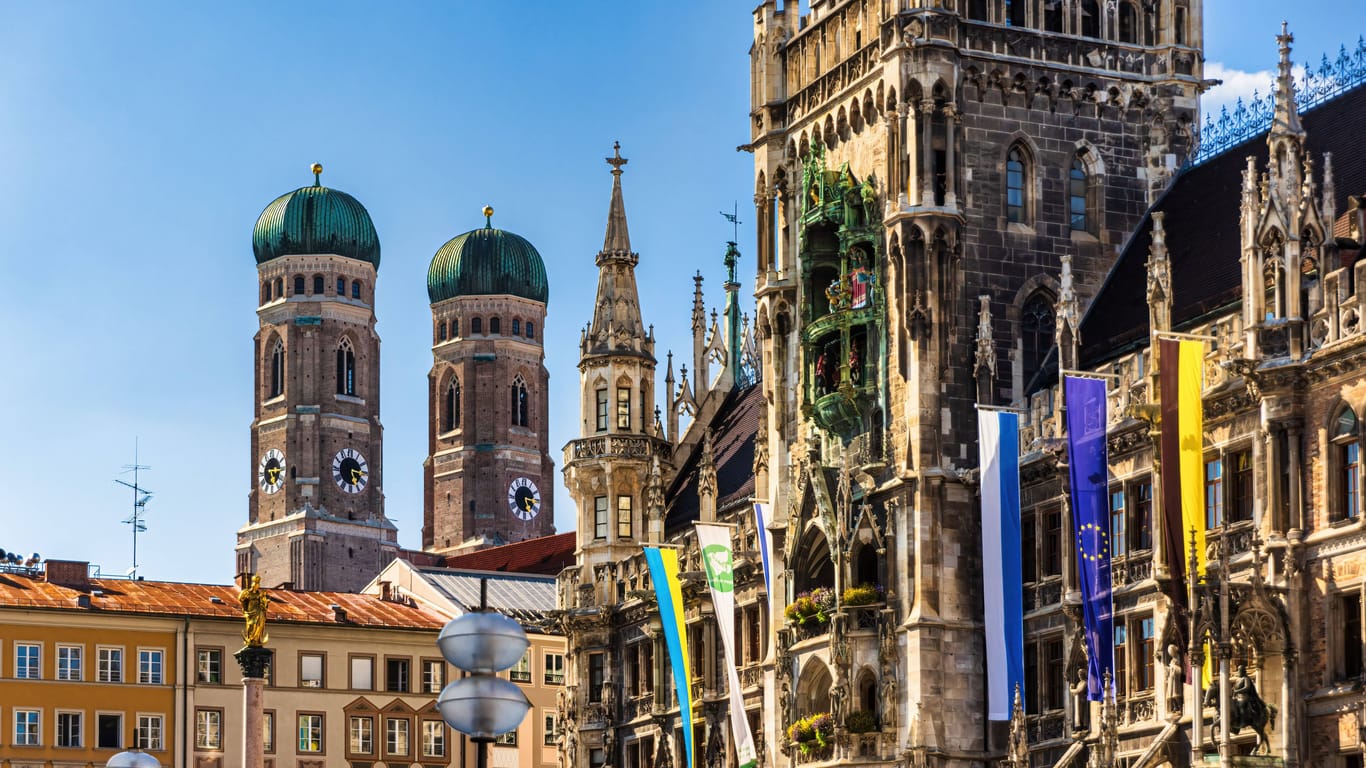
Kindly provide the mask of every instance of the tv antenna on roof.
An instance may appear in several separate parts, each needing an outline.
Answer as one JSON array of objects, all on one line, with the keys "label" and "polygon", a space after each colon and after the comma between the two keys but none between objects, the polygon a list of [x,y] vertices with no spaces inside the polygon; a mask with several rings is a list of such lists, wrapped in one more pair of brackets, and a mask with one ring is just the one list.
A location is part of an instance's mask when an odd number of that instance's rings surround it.
[{"label": "tv antenna on roof", "polygon": [[134,479],[131,483],[124,480],[115,478],[115,482],[132,490],[133,510],[131,515],[122,522],[131,526],[133,541],[133,566],[127,573],[133,580],[137,579],[138,562],[137,557],[137,542],[138,534],[147,530],[145,519],[146,506],[154,492],[140,486],[139,481],[139,471],[150,470],[150,466],[138,464],[138,441],[135,437],[135,459],[133,464],[122,465],[122,474],[132,473]]}]

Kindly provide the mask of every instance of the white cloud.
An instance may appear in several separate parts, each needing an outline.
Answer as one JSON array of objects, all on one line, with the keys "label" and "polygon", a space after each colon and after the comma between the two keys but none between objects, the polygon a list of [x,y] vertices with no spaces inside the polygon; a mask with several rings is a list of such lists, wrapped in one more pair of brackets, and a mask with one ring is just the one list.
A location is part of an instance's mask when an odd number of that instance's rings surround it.
[{"label": "white cloud", "polygon": [[[1247,104],[1255,94],[1267,98],[1273,92],[1276,75],[1275,70],[1263,70],[1252,72],[1227,68],[1222,63],[1210,61],[1205,64],[1204,72],[1205,78],[1222,80],[1222,84],[1212,88],[1201,97],[1202,114],[1212,116],[1217,120],[1222,107],[1226,106],[1231,113],[1240,97]],[[1292,71],[1297,85],[1304,79],[1304,67],[1295,66]]]}]

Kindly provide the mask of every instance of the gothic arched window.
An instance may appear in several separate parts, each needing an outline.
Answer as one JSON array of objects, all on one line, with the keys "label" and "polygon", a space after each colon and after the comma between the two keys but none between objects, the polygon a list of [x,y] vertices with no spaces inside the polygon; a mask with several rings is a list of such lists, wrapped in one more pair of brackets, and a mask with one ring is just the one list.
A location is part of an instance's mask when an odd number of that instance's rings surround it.
[{"label": "gothic arched window", "polygon": [[479,317],[474,317],[471,321],[470,330],[472,334],[482,334],[482,319]]},{"label": "gothic arched window", "polygon": [[346,293],[346,286],[347,280],[343,277],[338,277],[336,283],[336,292],[339,297],[345,297]]},{"label": "gothic arched window", "polygon": [[531,321],[527,321],[525,327],[525,334],[526,338],[531,339],[535,339],[534,327],[534,323]]},{"label": "gothic arched window", "polygon": [[305,291],[305,278],[301,275],[296,275],[294,278],[294,282],[293,293],[296,295],[302,295]]},{"label": "gothic arched window", "polygon": [[1025,387],[1039,370],[1044,358],[1054,341],[1055,314],[1051,296],[1041,291],[1032,295],[1027,301],[1022,309],[1020,322],[1022,375],[1021,388]]},{"label": "gothic arched window", "polygon": [[336,358],[337,394],[352,396],[356,395],[355,376],[355,354],[349,338],[343,338],[337,349]]},{"label": "gothic arched window", "polygon": [[1100,37],[1100,12],[1097,0],[1083,0],[1081,4],[1081,35],[1088,37]]},{"label": "gothic arched window", "polygon": [[1075,231],[1090,231],[1087,198],[1088,175],[1080,152],[1077,157],[1073,159],[1068,176],[1068,210],[1070,222],[1070,230]]},{"label": "gothic arched window", "polygon": [[271,283],[268,281],[262,285],[262,295],[261,302],[262,304],[267,303],[271,300]]},{"label": "gothic arched window", "polygon": [[521,321],[517,318],[513,318],[511,326],[511,334],[514,336],[521,336]]},{"label": "gothic arched window", "polygon": [[313,279],[313,294],[320,295],[324,293],[324,287],[325,283],[323,275],[315,275]]},{"label": "gothic arched window", "polygon": [[445,341],[447,338],[447,325],[445,321],[440,321],[438,324],[438,341]]},{"label": "gothic arched window", "polygon": [[458,377],[453,377],[444,392],[442,412],[442,431],[450,431],[460,427],[461,419],[461,389]]},{"label": "gothic arched window", "polygon": [[1007,221],[1011,223],[1025,223],[1027,219],[1027,209],[1026,186],[1028,173],[1027,162],[1027,156],[1022,148],[1018,146],[1014,146],[1008,151],[1006,165],[1006,199]]},{"label": "gothic arched window", "polygon": [[489,331],[491,335],[501,334],[501,323],[499,317],[491,317],[489,323]]},{"label": "gothic arched window", "polygon": [[519,374],[513,381],[511,389],[511,417],[513,426],[529,427],[529,400],[526,384]]},{"label": "gothic arched window", "polygon": [[274,398],[283,394],[285,366],[283,342],[277,339],[272,349],[271,355],[270,382],[269,397]]},{"label": "gothic arched window", "polygon": [[353,299],[361,300],[361,283],[358,281],[353,281],[351,285],[351,295]]},{"label": "gothic arched window", "polygon": [[1351,407],[1344,407],[1334,422],[1332,442],[1337,466],[1337,483],[1336,503],[1330,512],[1333,520],[1356,519],[1361,513],[1361,442],[1359,421]]},{"label": "gothic arched window", "polygon": [[274,282],[274,296],[277,298],[284,298],[284,287],[283,278],[277,277]]},{"label": "gothic arched window", "polygon": [[1137,27],[1138,23],[1136,7],[1131,2],[1121,2],[1118,8],[1119,36],[1120,43],[1138,43]]}]

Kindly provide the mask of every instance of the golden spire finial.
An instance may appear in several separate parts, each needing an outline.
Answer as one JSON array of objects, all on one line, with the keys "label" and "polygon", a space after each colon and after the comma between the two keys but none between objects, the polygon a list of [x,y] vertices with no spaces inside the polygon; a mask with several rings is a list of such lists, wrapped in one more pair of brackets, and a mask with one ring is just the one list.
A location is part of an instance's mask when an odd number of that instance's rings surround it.
[{"label": "golden spire finial", "polygon": [[489,205],[485,205],[482,210],[483,215],[486,217],[486,228],[491,228],[491,216],[493,215],[494,211],[493,207]]},{"label": "golden spire finial", "polygon": [[311,167],[311,171],[315,176],[315,186],[320,186],[320,176],[323,170],[322,164],[314,162]]}]

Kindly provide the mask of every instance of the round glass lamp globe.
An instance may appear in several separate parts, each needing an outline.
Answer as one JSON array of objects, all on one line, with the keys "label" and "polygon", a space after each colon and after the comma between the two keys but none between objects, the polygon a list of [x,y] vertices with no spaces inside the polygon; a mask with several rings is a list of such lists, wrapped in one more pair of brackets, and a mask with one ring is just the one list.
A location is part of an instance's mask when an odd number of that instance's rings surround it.
[{"label": "round glass lamp globe", "polygon": [[520,660],[529,645],[529,641],[519,623],[503,614],[492,612],[472,612],[460,616],[447,623],[438,637],[437,644],[444,658],[458,668],[476,674],[490,674],[509,668]]},{"label": "round glass lamp globe", "polygon": [[506,679],[482,675],[459,679],[447,685],[439,695],[436,704],[443,718],[452,728],[476,739],[489,739],[517,728],[532,705],[518,686]]},{"label": "round glass lamp globe", "polygon": [[160,762],[151,755],[139,750],[130,750],[113,755],[106,763],[106,768],[161,768]]}]

